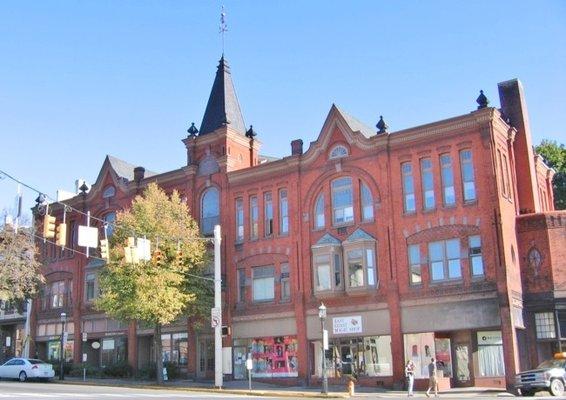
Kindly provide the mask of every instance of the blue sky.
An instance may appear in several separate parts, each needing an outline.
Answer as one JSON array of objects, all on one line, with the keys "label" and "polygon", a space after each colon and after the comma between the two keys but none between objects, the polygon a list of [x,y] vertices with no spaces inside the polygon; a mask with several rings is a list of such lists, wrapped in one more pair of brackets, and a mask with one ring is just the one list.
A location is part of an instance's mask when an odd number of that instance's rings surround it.
[{"label": "blue sky", "polygon": [[[253,124],[263,144],[262,153],[281,157],[290,154],[290,140],[302,138],[306,146],[317,137],[332,102],[372,127],[383,114],[392,132],[473,111],[479,90],[483,89],[493,105],[498,107],[497,82],[519,77],[525,87],[534,144],[545,138],[566,142],[566,130],[563,119],[566,114],[566,1],[557,1],[247,1],[4,1],[0,2],[0,169],[53,196],[58,188],[71,190],[77,177],[93,183],[107,153],[160,173],[183,166],[186,160],[182,140],[192,120],[199,127],[222,50],[219,29],[220,6],[224,3],[227,13],[226,56],[231,69],[246,124]],[[12,208],[17,185],[7,179],[0,179],[0,210]],[[37,193],[24,191],[26,208],[32,205]]]}]

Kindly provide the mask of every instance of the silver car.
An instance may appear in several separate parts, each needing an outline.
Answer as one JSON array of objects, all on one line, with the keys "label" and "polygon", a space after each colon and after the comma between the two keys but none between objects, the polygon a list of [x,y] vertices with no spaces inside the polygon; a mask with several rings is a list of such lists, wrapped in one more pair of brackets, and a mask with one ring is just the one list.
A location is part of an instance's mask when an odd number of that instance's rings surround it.
[{"label": "silver car", "polygon": [[48,380],[54,377],[55,373],[51,364],[45,363],[44,361],[37,359],[17,358],[13,358],[0,366],[0,378],[17,379],[22,382],[26,381],[28,379],[35,379]]}]

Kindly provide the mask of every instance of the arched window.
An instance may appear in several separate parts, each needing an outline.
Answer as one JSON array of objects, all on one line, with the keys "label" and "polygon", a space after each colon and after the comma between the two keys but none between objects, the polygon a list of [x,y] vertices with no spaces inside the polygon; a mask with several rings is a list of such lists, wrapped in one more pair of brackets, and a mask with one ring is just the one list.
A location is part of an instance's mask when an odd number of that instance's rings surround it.
[{"label": "arched window", "polygon": [[206,235],[213,234],[214,226],[219,223],[220,206],[219,203],[219,192],[217,188],[211,187],[206,190],[203,194],[201,204],[201,223],[200,225],[202,233]]},{"label": "arched window", "polygon": [[529,251],[528,256],[528,263],[529,267],[533,270],[534,274],[537,275],[540,273],[540,268],[542,260],[542,258],[541,254],[537,248],[534,247]]},{"label": "arched window", "polygon": [[107,186],[104,190],[102,196],[104,199],[109,198],[115,196],[116,191],[114,186]]},{"label": "arched window", "polygon": [[315,211],[314,209],[315,218],[314,225],[315,229],[320,229],[324,228],[325,224],[325,219],[324,210],[325,206],[324,195],[322,192],[318,197],[315,204]]},{"label": "arched window", "polygon": [[368,186],[362,182],[360,184],[360,197],[361,201],[362,219],[364,221],[370,221],[374,219],[373,198],[370,190]]},{"label": "arched window", "polygon": [[116,214],[115,212],[112,212],[105,215],[104,218],[106,229],[106,234],[109,239],[113,234],[115,228]]},{"label": "arched window", "polygon": [[344,157],[348,155],[348,151],[347,148],[342,145],[336,145],[332,150],[329,157],[330,159],[334,159]]}]

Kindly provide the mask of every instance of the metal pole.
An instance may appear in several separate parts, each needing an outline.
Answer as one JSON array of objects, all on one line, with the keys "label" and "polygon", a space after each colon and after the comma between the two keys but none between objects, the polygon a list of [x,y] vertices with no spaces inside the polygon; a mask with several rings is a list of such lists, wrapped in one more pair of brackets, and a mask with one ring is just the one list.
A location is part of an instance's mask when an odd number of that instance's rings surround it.
[{"label": "metal pole", "polygon": [[321,318],[322,338],[322,370],[323,376],[322,389],[321,393],[324,394],[328,394],[328,381],[326,367],[325,345],[324,341],[325,323],[325,318]]},{"label": "metal pole", "polygon": [[59,380],[64,380],[64,337],[65,325],[65,321],[63,318],[61,321],[62,327],[60,343],[60,371]]},{"label": "metal pole", "polygon": [[558,310],[555,306],[554,315],[555,317],[556,331],[558,342],[558,351],[561,352],[562,352],[562,335],[559,318],[558,311]]},{"label": "metal pole", "polygon": [[221,308],[221,228],[219,225],[215,225],[214,230],[214,307],[218,310],[220,310],[220,319],[214,329],[215,345],[215,386],[220,389],[223,385],[222,364],[222,338],[221,331],[222,327]]}]

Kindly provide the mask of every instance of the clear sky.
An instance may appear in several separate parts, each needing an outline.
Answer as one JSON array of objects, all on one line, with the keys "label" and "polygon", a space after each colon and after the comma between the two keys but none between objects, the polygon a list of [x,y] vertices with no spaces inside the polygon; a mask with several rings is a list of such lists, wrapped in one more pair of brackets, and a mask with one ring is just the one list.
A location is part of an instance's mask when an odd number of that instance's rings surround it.
[{"label": "clear sky", "polygon": [[[226,8],[228,29],[225,49],[246,124],[253,124],[263,144],[261,154],[283,157],[290,154],[290,141],[300,137],[306,145],[317,138],[332,102],[372,127],[382,114],[393,131],[468,113],[476,108],[475,100],[482,88],[494,106],[498,107],[497,82],[519,77],[525,87],[534,144],[545,138],[566,142],[566,1],[242,1],[117,1],[105,0],[77,1],[5,1],[0,2],[0,169],[54,197],[58,188],[72,190],[77,177],[93,183],[107,153],[158,173],[178,168],[186,163],[183,139],[192,120],[199,127],[222,50],[218,19],[222,3]],[[0,209],[12,209],[17,186],[7,178],[0,180]],[[25,208],[32,206],[37,194],[24,190]]]}]

